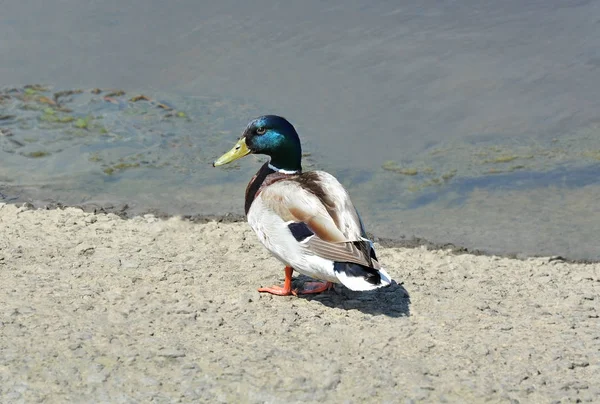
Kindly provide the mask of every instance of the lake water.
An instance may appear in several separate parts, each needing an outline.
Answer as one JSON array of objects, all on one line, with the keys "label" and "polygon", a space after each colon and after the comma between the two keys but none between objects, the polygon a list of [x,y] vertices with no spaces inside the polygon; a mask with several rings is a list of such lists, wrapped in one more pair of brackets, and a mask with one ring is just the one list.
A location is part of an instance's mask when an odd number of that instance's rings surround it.
[{"label": "lake water", "polygon": [[[0,86],[9,97],[0,106],[0,128],[13,136],[0,136],[0,195],[5,201],[54,199],[69,204],[94,203],[128,203],[134,211],[156,210],[174,214],[242,213],[244,185],[260,164],[252,157],[226,170],[212,169],[210,162],[231,146],[249,119],[265,112],[283,115],[295,124],[309,154],[306,166],[331,171],[346,185],[372,233],[396,239],[415,237],[499,253],[560,255],[575,259],[600,259],[600,59],[600,1],[365,1],[245,2],[151,1],[11,0],[3,2],[0,18]],[[63,100],[73,112],[49,111],[55,107],[38,100],[65,88],[86,90]],[[92,88],[125,90],[127,94],[103,98],[112,91],[90,92]],[[31,82],[50,86],[49,91],[22,88]],[[128,101],[141,93],[152,100]]]}]

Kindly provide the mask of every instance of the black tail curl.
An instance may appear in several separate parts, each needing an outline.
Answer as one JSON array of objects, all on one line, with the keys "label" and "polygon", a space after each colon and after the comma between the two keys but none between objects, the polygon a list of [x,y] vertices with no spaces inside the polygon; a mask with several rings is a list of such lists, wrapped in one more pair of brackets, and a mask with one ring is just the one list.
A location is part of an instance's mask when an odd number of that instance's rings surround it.
[{"label": "black tail curl", "polygon": [[367,267],[359,264],[354,263],[342,262],[334,262],[334,271],[337,273],[343,272],[349,277],[360,277],[365,279],[369,283],[375,285],[379,285],[381,282],[381,277],[380,273],[376,269]]}]

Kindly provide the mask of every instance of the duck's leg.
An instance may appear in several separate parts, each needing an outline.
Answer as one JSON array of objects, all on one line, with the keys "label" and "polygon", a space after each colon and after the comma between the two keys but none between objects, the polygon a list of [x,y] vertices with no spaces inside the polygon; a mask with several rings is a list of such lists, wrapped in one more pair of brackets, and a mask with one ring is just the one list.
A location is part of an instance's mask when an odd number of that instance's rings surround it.
[{"label": "duck's leg", "polygon": [[285,279],[283,287],[279,286],[274,286],[262,288],[257,289],[260,292],[264,292],[274,294],[274,295],[285,296],[296,294],[295,291],[292,291],[292,278],[293,268],[286,265],[285,270]]},{"label": "duck's leg", "polygon": [[333,287],[333,282],[306,282],[301,290],[297,290],[297,294],[315,294],[323,292],[329,290]]}]

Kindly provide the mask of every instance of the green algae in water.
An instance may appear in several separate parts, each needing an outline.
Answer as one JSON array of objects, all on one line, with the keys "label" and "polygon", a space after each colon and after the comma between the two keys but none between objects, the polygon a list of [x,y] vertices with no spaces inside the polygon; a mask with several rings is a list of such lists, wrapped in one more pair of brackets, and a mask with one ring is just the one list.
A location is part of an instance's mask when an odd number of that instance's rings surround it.
[{"label": "green algae in water", "polygon": [[413,176],[418,174],[418,170],[417,170],[413,168],[405,168],[407,169],[403,169],[396,171],[399,173],[404,175]]},{"label": "green algae in water", "polygon": [[498,164],[511,162],[518,159],[531,159],[535,156],[531,155],[522,156],[520,155],[500,155],[484,161],[484,163]]},{"label": "green algae in water", "polygon": [[20,109],[26,111],[41,111],[46,108],[42,105],[35,103],[24,103],[18,107]]},{"label": "green algae in water", "polygon": [[132,168],[136,168],[140,167],[140,163],[121,163],[108,167],[104,168],[103,171],[105,174],[110,175],[114,174],[116,172],[121,171]]},{"label": "green algae in water", "polygon": [[[54,90],[50,93],[33,93],[42,89],[31,88],[25,95],[25,88],[14,90],[15,96],[4,96],[1,114],[10,114],[16,116],[1,122],[3,134],[11,130],[12,135],[0,136],[0,151],[20,155],[24,158],[42,158],[43,168],[48,176],[63,174],[66,169],[75,169],[85,173],[89,167],[95,168],[92,172],[116,177],[131,169],[146,171],[151,168],[165,167],[147,175],[152,178],[194,173],[197,178],[212,178],[222,174],[211,174],[204,164],[208,164],[229,145],[227,137],[246,123],[247,116],[258,115],[257,111],[248,111],[247,106],[242,110],[237,104],[208,97],[165,97],[164,107],[159,106],[153,94],[152,101],[133,103],[116,93],[118,104],[104,99],[105,90],[100,96],[89,90]],[[203,118],[192,123],[190,119],[191,111]],[[47,96],[57,104],[39,101],[42,96]],[[16,165],[8,168],[16,173],[21,169]],[[61,157],[43,160],[44,155]],[[144,151],[138,155],[132,155],[136,151]],[[228,166],[234,170],[241,166]],[[27,146],[27,151],[18,150]],[[87,183],[81,186],[86,190]]]},{"label": "green algae in water", "polygon": [[442,186],[456,176],[458,171],[457,169],[452,169],[441,175],[437,174],[436,170],[430,166],[425,166],[424,168],[406,167],[401,167],[394,161],[387,161],[381,166],[384,170],[404,175],[410,177],[415,177],[405,188],[410,192],[416,192],[424,190],[425,188],[437,186]]},{"label": "green algae in water", "polygon": [[88,159],[91,162],[98,162],[102,161],[102,159],[98,153],[92,153]]},{"label": "green algae in water", "polygon": [[501,156],[495,157],[491,159],[483,161],[485,162],[483,163],[490,163],[494,164],[499,163],[505,163],[513,161],[519,158],[517,157],[519,156],[511,156],[505,155],[507,156]]},{"label": "green algae in water", "polygon": [[49,90],[49,88],[45,86],[38,84],[29,84],[24,86],[25,92],[29,91],[38,92],[45,92]]},{"label": "green algae in water", "polygon": [[107,94],[106,97],[119,97],[124,95],[127,93],[123,90],[119,90],[121,89],[117,90],[114,90]]},{"label": "green algae in water", "polygon": [[56,102],[49,98],[45,96],[41,96],[37,98],[37,102],[43,104],[52,105],[56,105]]},{"label": "green algae in water", "polygon": [[583,156],[586,157],[591,158],[595,160],[600,160],[600,150],[591,150],[593,151],[589,151],[583,152]]},{"label": "green algae in water", "polygon": [[50,108],[46,108],[43,110],[44,114],[39,117],[40,121],[49,122],[58,122],[59,118],[56,116],[56,112],[54,109]]},{"label": "green algae in water", "polygon": [[442,174],[441,179],[444,181],[448,181],[457,175],[457,170],[455,169],[449,172]]},{"label": "green algae in water", "polygon": [[48,114],[44,114],[38,119],[43,122],[51,122],[53,123],[58,122],[59,119],[56,116]]},{"label": "green algae in water", "polygon": [[64,98],[72,95],[79,94],[83,93],[83,90],[79,89],[74,89],[76,90],[66,90],[58,91],[53,94],[54,99],[58,101],[62,98]]},{"label": "green algae in water", "polygon": [[410,192],[414,193],[422,191],[424,188],[425,187],[421,184],[411,184],[413,185],[409,185],[406,189]]},{"label": "green algae in water", "polygon": [[43,151],[34,151],[36,152],[31,152],[25,155],[26,157],[35,158],[41,158],[50,155],[50,153]]},{"label": "green algae in water", "polygon": [[76,119],[73,117],[68,115],[66,116],[60,116],[53,110],[48,108],[46,109],[51,111],[46,111],[43,115],[39,117],[39,120],[43,122],[58,123],[69,123],[74,121]]},{"label": "green algae in water", "polygon": [[151,100],[151,98],[145,95],[141,94],[136,96],[135,96],[129,99],[131,100],[128,101],[133,102],[137,102],[142,100],[150,102]]},{"label": "green algae in water", "polygon": [[386,161],[382,166],[383,169],[387,171],[398,173],[404,175],[410,176],[414,176],[418,174],[418,170],[414,168],[404,168],[399,166],[396,162],[392,161]]},{"label": "green algae in water", "polygon": [[79,118],[75,121],[74,125],[76,128],[83,129],[88,129],[88,126],[90,122],[91,117],[88,117],[84,118]]}]

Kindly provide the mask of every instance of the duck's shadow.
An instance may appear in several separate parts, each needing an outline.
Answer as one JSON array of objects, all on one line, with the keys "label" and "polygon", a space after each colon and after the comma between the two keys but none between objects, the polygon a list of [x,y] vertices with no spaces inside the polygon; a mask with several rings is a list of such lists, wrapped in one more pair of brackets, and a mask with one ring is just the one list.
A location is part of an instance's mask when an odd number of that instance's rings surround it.
[{"label": "duck's shadow", "polygon": [[[323,293],[312,295],[299,295],[299,297],[312,301],[317,301],[329,307],[347,310],[357,310],[370,315],[379,315],[381,314],[392,317],[410,316],[410,297],[407,291],[402,285],[393,281],[390,286],[370,291],[353,291],[341,285],[336,284],[332,290]],[[300,286],[305,282],[313,281],[315,280],[300,274],[294,281],[294,287]]]}]

